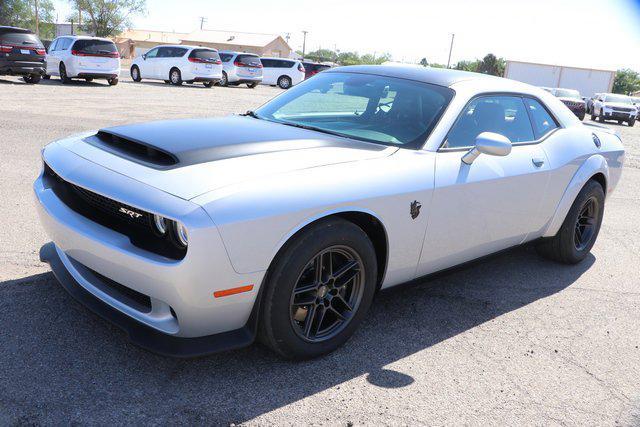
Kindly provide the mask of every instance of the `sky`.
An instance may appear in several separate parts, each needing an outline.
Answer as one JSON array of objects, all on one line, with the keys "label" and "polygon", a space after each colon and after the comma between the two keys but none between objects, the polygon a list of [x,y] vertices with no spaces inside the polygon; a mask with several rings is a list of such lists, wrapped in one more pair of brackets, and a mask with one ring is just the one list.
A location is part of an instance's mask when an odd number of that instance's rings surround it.
[{"label": "sky", "polygon": [[[488,53],[514,60],[601,69],[631,68],[640,71],[640,0],[454,0],[436,1],[422,0],[251,0],[233,1],[211,0],[147,0],[147,15],[134,17],[132,28],[185,32],[199,29],[201,16],[207,17],[204,29],[213,29],[290,35],[290,44],[296,50],[301,50],[303,41],[302,30],[308,31],[306,48],[307,52],[321,47],[363,53],[390,53],[395,61],[417,62],[424,57],[430,62],[447,63],[451,38],[455,34],[451,63],[464,59],[478,59]],[[69,14],[68,0],[54,0],[60,21],[64,21]]]}]

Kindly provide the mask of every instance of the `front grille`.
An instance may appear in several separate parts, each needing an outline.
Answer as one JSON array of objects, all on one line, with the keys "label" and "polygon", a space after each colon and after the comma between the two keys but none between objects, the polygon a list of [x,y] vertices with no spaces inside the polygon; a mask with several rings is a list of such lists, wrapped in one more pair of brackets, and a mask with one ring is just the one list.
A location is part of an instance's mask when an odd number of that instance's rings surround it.
[{"label": "front grille", "polygon": [[614,107],[613,110],[615,112],[630,112],[634,110],[632,108],[618,107]]},{"label": "front grille", "polygon": [[90,220],[127,236],[133,245],[153,253],[177,260],[184,259],[187,249],[176,246],[169,237],[169,232],[164,236],[160,236],[154,232],[152,224],[152,214],[147,212],[98,194],[69,182],[61,177],[45,163],[44,168],[44,175],[56,195],[71,209]]}]

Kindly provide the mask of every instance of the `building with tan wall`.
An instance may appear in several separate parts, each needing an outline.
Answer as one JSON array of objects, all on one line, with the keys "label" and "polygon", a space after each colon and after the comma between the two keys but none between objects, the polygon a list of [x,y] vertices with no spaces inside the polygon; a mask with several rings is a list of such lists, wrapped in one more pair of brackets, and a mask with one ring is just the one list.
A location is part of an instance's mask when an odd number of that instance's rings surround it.
[{"label": "building with tan wall", "polygon": [[122,56],[126,58],[134,57],[144,53],[155,46],[163,44],[181,44],[211,47],[220,50],[229,50],[253,53],[263,56],[284,57],[289,57],[294,53],[292,49],[282,36],[273,34],[239,32],[235,31],[200,30],[189,33],[166,32],[140,29],[131,29],[124,32],[114,39]]}]

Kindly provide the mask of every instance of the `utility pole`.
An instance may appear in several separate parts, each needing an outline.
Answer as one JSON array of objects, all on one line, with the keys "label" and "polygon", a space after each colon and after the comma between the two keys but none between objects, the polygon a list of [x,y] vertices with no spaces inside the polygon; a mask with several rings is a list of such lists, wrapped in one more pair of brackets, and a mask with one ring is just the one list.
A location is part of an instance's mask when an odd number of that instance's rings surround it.
[{"label": "utility pole", "polygon": [[306,50],[306,38],[308,31],[302,31],[303,35],[303,46],[302,55],[302,59],[304,59]]},{"label": "utility pole", "polygon": [[35,0],[35,29],[36,35],[40,36],[39,35],[39,1],[37,0]]},{"label": "utility pole", "polygon": [[451,41],[449,55],[447,64],[447,68],[450,68],[450,65],[452,52],[454,41],[455,35],[453,32],[451,35]]},{"label": "utility pole", "polygon": [[199,18],[201,22],[200,25],[200,30],[203,30],[203,26],[204,24],[207,20],[207,18],[205,17],[201,17]]},{"label": "utility pole", "polygon": [[79,0],[77,1],[78,15],[78,28],[79,26],[79,29],[82,24],[82,14],[80,1]]}]

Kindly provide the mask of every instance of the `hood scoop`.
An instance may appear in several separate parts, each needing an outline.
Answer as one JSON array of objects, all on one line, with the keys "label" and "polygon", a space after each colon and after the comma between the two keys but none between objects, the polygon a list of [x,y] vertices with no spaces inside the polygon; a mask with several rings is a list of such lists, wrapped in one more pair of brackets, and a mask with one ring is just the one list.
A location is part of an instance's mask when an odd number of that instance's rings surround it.
[{"label": "hood scoop", "polygon": [[85,142],[112,153],[149,166],[162,167],[169,167],[178,164],[178,159],[172,154],[143,142],[109,130],[101,130],[95,135],[85,138]]}]

